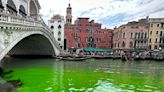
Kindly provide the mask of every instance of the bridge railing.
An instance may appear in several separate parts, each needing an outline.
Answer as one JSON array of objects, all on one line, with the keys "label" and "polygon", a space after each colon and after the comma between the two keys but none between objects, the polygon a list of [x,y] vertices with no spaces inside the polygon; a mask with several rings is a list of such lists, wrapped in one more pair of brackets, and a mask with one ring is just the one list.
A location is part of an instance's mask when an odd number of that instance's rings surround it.
[{"label": "bridge railing", "polygon": [[40,22],[36,21],[32,18],[28,17],[24,17],[26,18],[20,16],[16,16],[14,15],[1,12],[0,13],[0,22],[4,23],[8,23],[21,25],[30,26],[34,26],[41,27],[42,25]]},{"label": "bridge railing", "polygon": [[3,23],[1,24],[5,23],[10,24],[8,23],[13,24],[14,24],[26,26],[33,27],[40,27],[46,29],[46,31],[50,32],[48,33],[52,33],[52,32],[48,27],[43,21],[42,19],[42,21],[38,21],[30,17],[25,17],[17,16],[3,12],[0,12],[0,23]]}]

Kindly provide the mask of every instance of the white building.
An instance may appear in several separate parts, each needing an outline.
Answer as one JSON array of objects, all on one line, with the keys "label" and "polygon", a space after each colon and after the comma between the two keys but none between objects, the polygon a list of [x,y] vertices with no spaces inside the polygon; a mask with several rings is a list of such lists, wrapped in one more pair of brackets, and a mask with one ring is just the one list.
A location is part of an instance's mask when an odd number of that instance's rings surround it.
[{"label": "white building", "polygon": [[53,16],[48,22],[48,25],[51,30],[53,31],[54,37],[55,37],[57,42],[58,42],[58,45],[62,48],[60,49],[64,50],[64,16],[57,15]]},{"label": "white building", "polygon": [[30,17],[38,20],[40,18],[39,13],[39,9],[41,8],[39,3],[38,0],[0,0],[0,13],[6,13],[11,14],[22,17]]}]

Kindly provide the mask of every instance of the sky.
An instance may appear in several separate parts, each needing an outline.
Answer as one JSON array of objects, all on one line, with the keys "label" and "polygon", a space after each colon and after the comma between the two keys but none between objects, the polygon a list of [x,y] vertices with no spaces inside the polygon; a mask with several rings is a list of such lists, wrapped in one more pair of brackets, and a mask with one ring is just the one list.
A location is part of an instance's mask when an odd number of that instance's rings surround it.
[{"label": "sky", "polygon": [[[114,28],[115,26],[119,26],[125,24],[130,21],[137,21],[138,19],[145,18],[148,16],[151,18],[164,18],[164,0],[70,0],[71,7],[72,7],[72,11],[73,21],[79,17],[87,17],[95,20],[95,22],[101,23],[104,28]],[[39,2],[41,6],[40,15],[41,13],[43,20],[44,18],[45,23],[48,23],[48,20],[54,15],[59,14],[65,17],[66,15],[66,8],[68,7],[69,1],[69,0],[39,0]]]}]

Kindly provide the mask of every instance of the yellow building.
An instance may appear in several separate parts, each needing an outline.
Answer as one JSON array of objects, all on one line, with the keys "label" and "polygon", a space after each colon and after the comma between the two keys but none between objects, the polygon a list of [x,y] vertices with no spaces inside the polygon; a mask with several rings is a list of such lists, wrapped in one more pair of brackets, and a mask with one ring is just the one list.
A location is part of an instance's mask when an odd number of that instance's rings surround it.
[{"label": "yellow building", "polygon": [[149,36],[148,43],[148,47],[150,50],[159,49],[164,49],[164,18],[150,18],[149,21]]}]

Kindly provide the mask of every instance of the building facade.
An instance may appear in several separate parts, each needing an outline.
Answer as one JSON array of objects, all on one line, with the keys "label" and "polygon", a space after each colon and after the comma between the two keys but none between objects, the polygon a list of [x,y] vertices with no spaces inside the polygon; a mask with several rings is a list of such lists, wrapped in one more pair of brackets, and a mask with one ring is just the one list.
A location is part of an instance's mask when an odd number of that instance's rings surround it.
[{"label": "building facade", "polygon": [[1,13],[5,12],[4,13],[16,15],[22,17],[29,17],[39,20],[40,18],[39,13],[39,9],[41,8],[39,3],[38,0],[0,0],[0,9]]},{"label": "building facade", "polygon": [[148,18],[144,19],[142,19],[138,21],[135,21],[129,22],[126,24],[114,29],[113,36],[113,49],[119,49],[117,50],[122,49],[120,50],[124,49],[122,50],[133,49],[145,49],[147,48],[148,32]]},{"label": "building facade", "polygon": [[101,24],[97,23],[94,23],[94,20],[89,21],[89,18],[78,18],[75,22],[75,24],[65,24],[65,36],[67,40],[67,47],[70,48],[87,48],[91,47],[96,48],[108,48],[108,49],[112,47],[112,30],[110,29],[103,29],[101,28]]},{"label": "building facade", "polygon": [[69,4],[66,11],[66,19],[65,30],[64,28],[65,32],[65,37],[67,41],[66,40],[67,45],[66,43],[67,48],[86,48],[90,47],[97,48],[108,48],[108,49],[112,47],[112,30],[110,29],[103,29],[101,28],[101,24],[93,22],[95,21],[93,20],[90,21],[89,18],[79,18],[75,20],[74,24],[72,24],[72,8],[70,4]]},{"label": "building facade", "polygon": [[149,21],[149,35],[148,46],[150,50],[159,49],[164,49],[164,18],[150,18]]},{"label": "building facade", "polygon": [[54,38],[55,36],[57,43],[58,41],[58,44],[63,51],[64,49],[64,16],[56,15],[54,16],[48,21],[48,25],[49,27],[53,32]]}]

